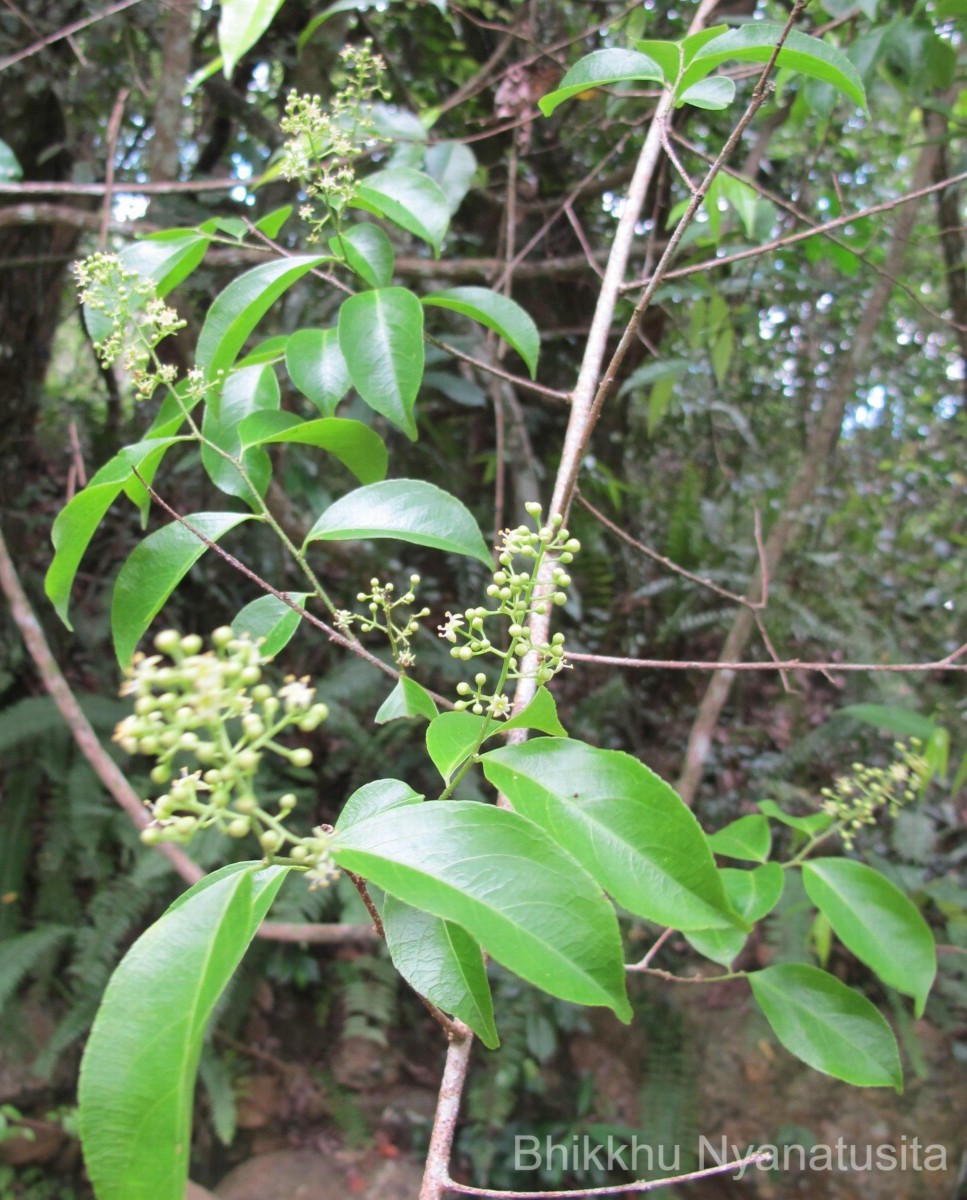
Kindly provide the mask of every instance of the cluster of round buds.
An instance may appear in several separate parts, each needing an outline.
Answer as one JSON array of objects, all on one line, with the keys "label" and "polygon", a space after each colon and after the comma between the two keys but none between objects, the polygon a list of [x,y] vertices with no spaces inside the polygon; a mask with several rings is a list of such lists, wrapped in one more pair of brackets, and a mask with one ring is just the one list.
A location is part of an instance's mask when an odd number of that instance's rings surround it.
[{"label": "cluster of round buds", "polygon": [[[535,664],[532,673],[540,685],[546,683],[565,666],[564,635],[556,632],[548,643],[534,640],[529,626],[532,615],[546,615],[551,605],[564,605],[571,579],[566,569],[580,549],[580,543],[569,535],[559,515],[543,525],[541,506],[534,502],[525,507],[537,528],[524,525],[502,532],[498,565],[486,593],[494,607],[476,606],[460,614],[447,613],[445,623],[438,627],[439,636],[452,643],[451,656],[465,662],[490,654],[503,660],[502,682],[521,678],[523,660],[529,655]],[[501,717],[511,714],[510,699],[501,691],[489,692],[486,674],[478,671],[472,683],[459,683],[457,690],[461,698],[455,704],[456,710]],[[550,590],[536,588],[541,564],[547,554],[555,560],[550,577]],[[496,647],[488,630],[497,621],[505,630],[506,638],[501,634],[502,648]]]},{"label": "cluster of round buds", "polygon": [[172,386],[178,373],[174,367],[159,363],[153,352],[159,343],[185,326],[186,322],[156,294],[156,286],[153,280],[127,268],[117,255],[98,252],[74,264],[73,270],[81,301],[90,313],[97,313],[107,331],[93,344],[101,362],[107,368],[120,358],[123,369],[130,373],[139,399],[148,399],[159,385]]},{"label": "cluster of round buds", "polygon": [[397,610],[412,608],[416,599],[416,591],[421,576],[414,574],[409,577],[409,587],[400,595],[396,597],[394,584],[390,582],[384,584],[377,578],[370,579],[370,591],[357,593],[356,600],[368,608],[368,615],[343,610],[336,613],[335,624],[343,632],[350,633],[354,623],[363,634],[377,631],[387,636],[395,663],[404,671],[416,663],[410,640],[419,629],[419,622],[429,614],[429,607],[409,613],[398,613]]},{"label": "cluster of round buds", "polygon": [[879,813],[884,809],[893,818],[904,805],[915,801],[930,776],[930,766],[918,752],[921,747],[919,740],[911,739],[910,744],[895,743],[894,747],[901,758],[887,767],[869,767],[861,763],[852,763],[850,774],[837,777],[832,788],[822,788],[823,810],[841,824],[841,836],[847,849],[852,847],[857,833],[862,827],[875,824]]},{"label": "cluster of round buds", "polygon": [[279,796],[274,814],[263,809],[256,796],[255,779],[265,753],[271,753],[302,769],[311,765],[312,753],[307,747],[289,748],[276,740],[285,729],[313,732],[328,715],[327,705],[318,702],[307,678],[288,677],[277,690],[263,680],[263,668],[269,660],[247,635],[237,636],[230,627],[221,627],[211,635],[212,650],[203,652],[201,637],[166,630],[155,637],[156,656],[137,655],[121,693],[134,697],[134,712],[119,723],[114,738],[126,751],[157,759],[150,778],[169,789],[149,806],[154,820],[141,834],[148,845],[166,841],[187,842],[201,829],[213,827],[233,838],[256,834],[267,858],[276,859],[287,852],[291,860],[315,869],[325,861],[328,843],[325,837],[300,838],[282,824],[297,803],[292,792]]}]

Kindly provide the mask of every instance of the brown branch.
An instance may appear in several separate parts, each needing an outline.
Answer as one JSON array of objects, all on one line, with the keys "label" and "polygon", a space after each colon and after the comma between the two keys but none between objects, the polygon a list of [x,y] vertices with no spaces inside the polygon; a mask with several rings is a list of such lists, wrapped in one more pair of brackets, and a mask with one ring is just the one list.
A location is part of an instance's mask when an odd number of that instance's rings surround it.
[{"label": "brown branch", "polygon": [[103,250],[106,246],[113,200],[116,148],[126,101],[130,92],[130,88],[123,88],[118,91],[107,126],[105,154],[106,169],[105,190],[103,200],[98,242],[99,248]]},{"label": "brown branch", "polygon": [[100,12],[81,19],[43,38],[22,50],[0,60],[0,72],[21,61],[37,53],[60,40],[68,38],[86,27],[115,15],[139,2],[139,0],[119,0],[119,2]]},{"label": "brown branch", "polygon": [[[657,562],[671,571],[713,592],[734,603],[756,609],[765,609],[767,601],[765,595],[756,602],[715,584],[712,580],[689,571],[665,556],[638,541],[606,516],[588,501],[576,490],[575,497],[579,503],[597,519],[602,525],[640,553]],[[756,511],[757,545],[760,544],[761,535],[759,515]]]},{"label": "brown branch", "polygon": [[967,653],[967,643],[941,660],[911,663],[843,663],[831,661],[807,661],[796,659],[769,662],[685,660],[646,659],[568,651],[567,656],[568,661],[593,663],[640,669],[692,670],[714,672],[786,671],[907,673],[937,671],[942,672],[967,672],[967,664],[958,663],[956,659]]},{"label": "brown branch", "polygon": [[633,1183],[571,1190],[560,1190],[522,1191],[480,1188],[448,1181],[449,1189],[468,1196],[488,1197],[492,1200],[581,1200],[588,1197],[618,1196],[629,1193],[640,1194],[714,1176],[745,1169],[751,1165],[764,1165],[771,1161],[773,1156],[771,1151],[760,1151],[747,1157],[671,1177],[654,1180],[639,1180]]}]

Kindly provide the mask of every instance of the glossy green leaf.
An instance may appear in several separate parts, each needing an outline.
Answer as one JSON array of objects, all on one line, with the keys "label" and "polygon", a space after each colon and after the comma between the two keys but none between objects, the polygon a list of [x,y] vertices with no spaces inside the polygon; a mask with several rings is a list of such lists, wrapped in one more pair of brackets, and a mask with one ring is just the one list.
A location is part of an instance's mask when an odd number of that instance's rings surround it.
[{"label": "glossy green leaf", "polygon": [[358,823],[377,817],[391,809],[401,806],[411,806],[422,802],[423,796],[415,791],[403,781],[390,778],[372,781],[358,789],[348,799],[337,820],[334,827],[338,833]]},{"label": "glossy green leaf", "polygon": [[857,1086],[869,1087],[890,1086],[902,1091],[902,1073],[895,1038],[887,1022],[870,1001],[832,976],[814,967],[805,965],[779,965],[751,973],[748,977],[754,996],[781,1044],[794,1055],[815,1069]]},{"label": "glossy green leaf", "polygon": [[322,256],[297,256],[277,260],[260,265],[238,277],[221,292],[208,311],[197,345],[196,360],[209,379],[215,379],[220,371],[228,371],[235,361],[249,336],[276,299],[314,267],[325,260]]},{"label": "glossy green leaf", "polygon": [[[430,722],[426,732],[426,742],[428,754],[443,778],[447,784],[456,770],[478,746],[483,731],[488,722],[488,718],[467,712],[444,712]],[[495,733],[497,728],[491,720],[491,725]]]},{"label": "glossy green leaf", "polygon": [[331,841],[331,852],[337,864],[360,875],[407,904],[460,925],[498,962],[544,991],[574,1003],[610,1006],[624,1022],[632,1016],[625,992],[623,957],[615,912],[592,878],[540,828],[514,812],[470,801],[441,801],[391,810],[343,830]]},{"label": "glossy green leaf", "polygon": [[237,360],[236,367],[241,368],[269,363],[276,363],[284,359],[289,337],[289,335],[277,335],[263,340]]},{"label": "glossy green leaf", "polygon": [[46,575],[45,591],[68,630],[73,628],[68,617],[70,594],[79,564],[98,526],[111,505],[132,478],[135,469],[146,474],[170,446],[183,439],[174,436],[149,439],[124,448],[95,474],[85,488],[74,496],[59,514],[54,523],[51,536],[55,554]]},{"label": "glossy green leaf", "polygon": [[426,150],[425,161],[426,171],[437,183],[447,199],[450,213],[455,213],[469,190],[477,171],[477,159],[470,147],[459,141],[443,141],[431,146]]},{"label": "glossy green leaf", "polygon": [[572,739],[547,738],[491,751],[481,756],[486,778],[510,800],[516,810],[542,827],[586,868],[617,902],[635,914],[663,925],[685,930],[746,926],[729,905],[706,838],[695,818],[671,787],[637,760],[621,752],[598,749]]},{"label": "glossy green leaf", "polygon": [[329,239],[330,250],[335,256],[344,257],[349,267],[372,288],[382,288],[391,284],[395,262],[395,256],[392,244],[383,230],[372,223],[361,223],[349,227],[336,236]]},{"label": "glossy green leaf", "polygon": [[111,977],[87,1044],[80,1072],[78,1116],[85,1160],[98,1200],[183,1200],[187,1183],[194,1084],[204,1033],[216,1005],[286,875],[286,868],[259,869],[256,863],[233,864],[192,888],[134,943]]},{"label": "glossy green leaf", "polygon": [[728,108],[734,100],[736,88],[735,82],[730,78],[723,76],[700,80],[689,87],[678,97],[676,108],[685,105],[712,111],[719,111]]},{"label": "glossy green leaf", "polygon": [[416,439],[417,431],[413,413],[424,369],[423,310],[418,298],[406,288],[391,287],[360,293],[344,301],[339,311],[338,340],[353,385],[366,404],[385,417],[412,439]]},{"label": "glossy green leaf", "polygon": [[309,445],[326,450],[337,458],[365,485],[383,480],[389,463],[384,441],[373,429],[359,421],[339,418],[323,418],[305,422],[287,412],[258,412],[244,419],[239,427],[239,435],[244,446],[260,446],[282,443]]},{"label": "glossy green leaf", "polygon": [[[727,896],[733,907],[745,921],[754,924],[768,914],[778,902],[784,889],[785,873],[779,863],[767,863],[750,870],[721,869],[719,873]],[[706,930],[683,934],[689,942],[699,953],[729,968],[741,951],[747,939],[746,933],[735,930]]]},{"label": "glossy green leaf", "polygon": [[764,863],[768,859],[771,847],[771,835],[768,821],[764,815],[753,814],[739,818],[709,837],[709,845],[714,853],[728,857]]},{"label": "glossy green leaf", "polygon": [[662,68],[654,59],[636,51],[620,49],[606,49],[593,52],[580,60],[568,71],[557,88],[546,95],[538,102],[544,116],[549,116],[561,104],[572,97],[596,88],[624,82],[645,81],[663,82],[664,77]]},{"label": "glossy green leaf", "polygon": [[403,977],[416,991],[443,1011],[462,1021],[492,1050],[500,1044],[494,1020],[492,997],[480,946],[458,925],[412,907],[388,894],[381,913],[389,951],[394,965]]},{"label": "glossy green leaf", "polygon": [[[247,634],[254,640],[262,639],[261,652],[268,657],[276,657],[295,634],[302,620],[302,616],[283,601],[271,594],[261,597],[243,607],[232,621],[231,626],[237,635]],[[303,607],[310,593],[286,592],[286,596],[299,606]]]},{"label": "glossy green leaf", "polygon": [[154,281],[158,295],[163,297],[187,278],[202,262],[210,243],[209,239],[195,230],[175,229],[149,235],[126,247],[120,256],[125,266]]},{"label": "glossy green leaf", "polygon": [[682,48],[679,43],[670,41],[650,40],[635,40],[633,44],[634,50],[657,63],[661,70],[665,83],[670,86],[674,86],[683,67],[684,59]]},{"label": "glossy green leaf", "polygon": [[255,223],[255,228],[269,238],[275,239],[292,214],[293,210],[293,205],[285,205],[267,214]]},{"label": "glossy green leaf", "polygon": [[905,737],[915,737],[926,743],[934,734],[938,728],[935,722],[919,713],[899,706],[874,704],[857,704],[844,707],[836,711],[833,716],[849,716],[869,726],[885,729]]},{"label": "glossy green leaf", "polygon": [[540,348],[540,334],[530,315],[513,300],[489,289],[475,286],[463,286],[432,293],[422,298],[423,305],[446,308],[467,316],[495,332],[521,355],[532,379],[535,375]]},{"label": "glossy green leaf", "polygon": [[230,79],[238,62],[268,28],[284,0],[221,0],[221,11],[217,31],[219,49],[224,63],[223,69],[226,78]]},{"label": "glossy green leaf", "polygon": [[[139,641],[176,586],[207,549],[206,544],[179,522],[173,522],[152,533],[139,544],[124,563],[115,583],[112,602],[111,624],[116,654],[122,667],[128,664]],[[185,520],[213,543],[241,522],[252,519],[249,513],[203,512],[188,515]]]},{"label": "glossy green leaf", "polygon": [[411,168],[390,168],[368,176],[357,184],[356,196],[368,206],[408,232],[428,243],[437,255],[449,225],[450,209],[447,197],[436,182],[426,174]]},{"label": "glossy green leaf", "polygon": [[936,973],[936,950],[930,929],[917,908],[896,886],[870,866],[843,858],[809,859],[802,867],[803,881],[808,896],[827,918],[835,934],[846,947],[877,974],[884,983],[914,998],[917,1017],[921,1016]]},{"label": "glossy green leaf", "polygon": [[324,416],[331,416],[339,402],[349,390],[352,383],[335,329],[300,330],[289,337],[285,353],[286,368],[295,386],[320,409]]},{"label": "glossy green leaf", "polygon": [[[219,394],[212,396],[206,406],[201,432],[211,445],[201,445],[202,463],[211,481],[224,493],[238,497],[257,510],[259,497],[263,497],[271,480],[272,466],[268,455],[256,446],[244,450],[239,425],[253,414],[279,416],[280,390],[274,371],[270,365],[255,365],[234,370],[227,378]],[[219,450],[240,462],[248,482],[234,462],[225,458]],[[252,487],[258,495],[253,496]]]},{"label": "glossy green leaf", "polygon": [[556,704],[552,695],[545,687],[539,687],[536,691],[534,697],[520,713],[498,726],[496,732],[503,732],[515,729],[526,729],[535,730],[556,737],[567,737],[568,733],[558,718]]},{"label": "glossy green leaf", "polygon": [[[781,23],[748,22],[709,41],[697,51],[683,74],[678,90],[679,97],[723,62],[768,62],[783,31]],[[832,85],[862,108],[866,109],[866,97],[861,78],[853,65],[844,54],[825,42],[794,30],[790,32],[777,58],[777,67],[789,69]]]},{"label": "glossy green leaf", "polygon": [[395,719],[419,718],[432,721],[438,716],[438,708],[429,692],[418,683],[406,676],[401,676],[392,690],[378,710],[374,719],[376,724],[384,724]]},{"label": "glossy green leaf", "polygon": [[801,817],[788,814],[773,800],[769,799],[758,802],[757,806],[763,814],[774,819],[808,837],[812,837],[826,829],[833,823],[833,816],[824,812],[820,812]]},{"label": "glossy green leaf", "polygon": [[355,490],[334,503],[319,517],[306,538],[306,544],[315,540],[347,540],[392,538],[473,558],[490,567],[491,556],[473,516],[459,500],[434,485],[419,480],[388,480]]}]

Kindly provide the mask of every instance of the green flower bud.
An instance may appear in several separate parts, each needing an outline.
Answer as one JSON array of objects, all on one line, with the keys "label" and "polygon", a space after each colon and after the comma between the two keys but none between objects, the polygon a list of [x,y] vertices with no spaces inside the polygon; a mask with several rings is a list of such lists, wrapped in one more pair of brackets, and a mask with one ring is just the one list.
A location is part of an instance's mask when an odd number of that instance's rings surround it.
[{"label": "green flower bud", "polygon": [[293,765],[297,767],[307,767],[311,764],[313,757],[311,749],[301,747],[292,751],[289,757]]},{"label": "green flower bud", "polygon": [[234,636],[233,630],[228,626],[222,626],[213,631],[211,638],[212,645],[217,649],[221,649],[226,648]]},{"label": "green flower bud", "polygon": [[236,761],[240,769],[246,773],[251,773],[257,770],[261,756],[255,749],[247,748],[239,752],[236,757]]},{"label": "green flower bud", "polygon": [[282,835],[278,831],[272,830],[266,830],[261,835],[259,840],[263,848],[267,854],[273,854],[281,846],[283,839]]},{"label": "green flower bud", "polygon": [[154,644],[159,652],[170,656],[178,652],[182,644],[180,636],[175,630],[169,629],[161,632],[154,638]]},{"label": "green flower bud", "polygon": [[226,832],[230,837],[237,838],[245,837],[250,831],[250,821],[245,817],[238,817],[229,822]]},{"label": "green flower bud", "polygon": [[181,648],[184,654],[193,656],[198,654],[201,651],[203,644],[201,637],[196,634],[190,634],[181,639]]}]

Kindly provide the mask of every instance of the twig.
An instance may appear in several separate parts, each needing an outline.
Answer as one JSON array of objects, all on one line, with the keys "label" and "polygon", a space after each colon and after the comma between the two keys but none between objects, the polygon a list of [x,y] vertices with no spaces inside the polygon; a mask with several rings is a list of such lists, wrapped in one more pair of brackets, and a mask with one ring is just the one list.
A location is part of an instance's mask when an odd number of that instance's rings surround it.
[{"label": "twig", "polygon": [[843,663],[828,661],[805,661],[797,659],[763,662],[737,661],[691,661],[636,658],[567,651],[568,660],[639,669],[653,669],[748,672],[753,671],[803,671],[827,673],[859,672],[908,673],[935,671],[967,672],[967,665],[954,661],[967,651],[966,644],[943,659],[929,662],[887,664],[881,663]]},{"label": "twig", "polygon": [[0,61],[0,72],[21,61],[37,53],[60,40],[64,39],[97,22],[108,18],[136,4],[140,0],[119,0],[119,2],[100,12],[81,19],[43,38],[22,50]]},{"label": "twig", "polygon": [[627,966],[625,970],[643,970],[649,967],[654,958],[664,943],[674,932],[673,928],[669,927],[662,932],[642,959],[636,964]]},{"label": "twig", "polygon": [[[601,524],[639,552],[677,574],[712,591],[730,601],[756,610],[765,608],[767,602],[764,597],[755,602],[715,584],[712,580],[689,571],[670,559],[640,542],[618,526],[588,501],[576,490],[575,499],[598,520]],[[761,552],[761,524],[758,510],[755,515],[756,523],[756,540]]]},{"label": "twig", "polygon": [[[776,239],[748,249],[709,259],[687,266],[670,270],[663,275],[664,282],[685,278],[768,254],[861,220],[896,208],[967,180],[967,172],[962,172],[943,181],[911,191],[901,196]],[[638,279],[622,286],[623,291],[637,290],[645,283],[646,279]]]},{"label": "twig", "polygon": [[449,1189],[464,1195],[486,1197],[492,1200],[573,1200],[582,1200],[587,1197],[618,1196],[628,1193],[641,1194],[663,1188],[740,1170],[744,1170],[751,1165],[764,1165],[773,1159],[772,1151],[760,1151],[744,1158],[667,1178],[655,1180],[641,1180],[628,1184],[570,1190],[522,1191],[478,1188],[448,1181]]},{"label": "twig", "polygon": [[125,105],[130,89],[122,88],[118,93],[107,125],[105,154],[106,168],[105,187],[98,241],[99,248],[103,250],[106,246],[113,198],[116,147]]},{"label": "twig", "polygon": [[[207,536],[170,506],[134,468],[133,473],[159,507],[201,541],[206,547],[263,590],[281,601],[311,624],[325,633],[330,641],[356,654],[385,674],[396,680],[400,679],[400,672],[371,653],[358,642],[346,637],[294,601],[284,592],[276,588],[246,565]],[[436,702],[446,708],[452,708],[452,702],[434,692],[429,692]]]},{"label": "twig", "polygon": [[515,387],[530,391],[556,400],[569,402],[571,398],[569,393],[546,387],[530,380],[512,374],[493,364],[487,363],[460,350],[439,338],[430,335],[426,335],[428,341],[460,360],[507,381]]}]

